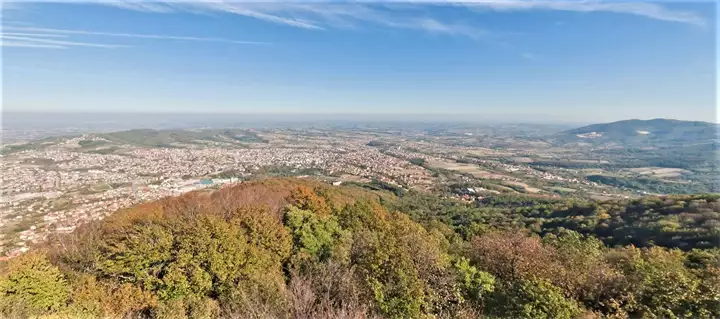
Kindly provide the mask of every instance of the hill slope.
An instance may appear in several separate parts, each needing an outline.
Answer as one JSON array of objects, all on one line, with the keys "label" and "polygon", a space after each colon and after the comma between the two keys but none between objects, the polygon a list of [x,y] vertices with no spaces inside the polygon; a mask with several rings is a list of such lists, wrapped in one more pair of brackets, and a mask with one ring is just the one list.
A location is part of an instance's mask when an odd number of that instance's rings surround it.
[{"label": "hill slope", "polygon": [[[560,201],[540,201],[529,198],[494,198],[480,207],[418,193],[398,198],[389,193],[353,187],[336,187],[301,179],[273,179],[235,185],[215,192],[195,192],[129,208],[50,242],[46,249],[25,254],[0,267],[0,317],[79,318],[244,318],[265,319],[338,318],[570,318],[690,316],[709,319],[720,316],[719,252],[707,249],[686,252],[661,248],[606,248],[599,238],[583,236],[566,228],[591,229],[597,223],[602,239],[616,242],[634,238],[693,231],[690,227],[714,229],[717,234],[718,198],[714,196],[681,197],[640,202],[568,207]],[[528,233],[535,227],[557,227],[542,237]],[[641,229],[624,229],[622,223],[637,225],[636,219],[648,224]],[[648,207],[653,207],[654,222],[641,217]],[[564,222],[539,226],[545,218]],[[407,215],[393,210],[412,212]]]},{"label": "hill slope", "polygon": [[149,147],[171,147],[180,145],[199,144],[210,142],[222,143],[227,146],[239,143],[248,142],[265,143],[266,141],[261,138],[255,133],[248,130],[236,129],[210,130],[165,130],[137,129],[135,130],[123,131],[108,133],[98,134],[98,136],[113,142]]},{"label": "hill slope", "polygon": [[593,143],[605,143],[612,142],[626,145],[698,143],[709,142],[717,139],[719,126],[713,123],[694,121],[684,121],[667,119],[638,120],[634,119],[602,124],[595,124],[562,132],[558,136],[568,140],[581,140]]}]

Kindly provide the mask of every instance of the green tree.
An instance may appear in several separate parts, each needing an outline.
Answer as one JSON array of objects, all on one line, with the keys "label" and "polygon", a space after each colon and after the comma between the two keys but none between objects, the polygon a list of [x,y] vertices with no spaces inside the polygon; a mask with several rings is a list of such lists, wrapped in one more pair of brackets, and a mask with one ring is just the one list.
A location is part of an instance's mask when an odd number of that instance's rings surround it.
[{"label": "green tree", "polygon": [[294,253],[306,254],[312,256],[321,261],[327,260],[332,254],[333,249],[336,242],[346,236],[346,232],[341,229],[335,217],[326,215],[319,215],[307,210],[303,210],[291,205],[285,213],[285,224],[293,238],[294,245],[293,246]]},{"label": "green tree", "polygon": [[490,302],[488,312],[492,315],[504,318],[551,319],[571,319],[576,318],[583,312],[574,300],[568,299],[563,295],[562,290],[545,280],[532,279],[530,280],[522,280],[518,282],[507,282],[500,285]]},{"label": "green tree", "polygon": [[678,318],[688,316],[693,316],[692,309],[688,305],[697,294],[699,283],[697,279],[684,265],[686,261],[685,254],[676,248],[671,250],[659,247],[654,247],[647,249],[628,248],[626,253],[628,257],[621,260],[619,264],[633,285],[635,290],[637,306],[629,312],[633,317],[654,318]]},{"label": "green tree", "polygon": [[154,307],[151,311],[155,319],[214,319],[219,317],[220,311],[217,301],[207,297],[189,296],[181,298],[170,300],[161,303]]},{"label": "green tree", "polygon": [[38,252],[31,252],[10,260],[1,273],[0,278],[0,312],[6,316],[12,317],[25,313],[31,315],[58,311],[65,307],[69,297],[69,287],[68,283],[58,268],[50,263],[45,254]]},{"label": "green tree", "polygon": [[162,300],[171,300],[188,296],[224,296],[245,285],[266,287],[266,294],[277,294],[285,284],[282,272],[282,262],[290,253],[290,236],[282,225],[264,210],[245,209],[238,211],[227,219],[207,213],[188,218],[176,216],[150,221],[140,219],[123,225],[121,229],[113,229],[109,235],[102,238],[97,255],[98,261],[96,270],[100,276],[134,284],[153,292]]},{"label": "green tree", "polygon": [[479,270],[470,264],[468,259],[460,256],[453,264],[457,278],[456,279],[464,299],[469,301],[474,307],[472,308],[478,308],[482,312],[484,307],[485,301],[489,295],[494,291],[496,280],[494,275]]}]

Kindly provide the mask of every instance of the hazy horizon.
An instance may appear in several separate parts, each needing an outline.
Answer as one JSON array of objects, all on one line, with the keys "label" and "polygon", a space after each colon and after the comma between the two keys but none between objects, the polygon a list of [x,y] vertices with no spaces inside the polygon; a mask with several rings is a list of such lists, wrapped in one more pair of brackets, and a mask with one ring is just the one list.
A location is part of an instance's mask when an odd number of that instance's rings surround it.
[{"label": "hazy horizon", "polygon": [[[515,114],[462,114],[440,113],[303,113],[221,112],[133,112],[111,111],[102,112],[96,111],[64,111],[44,112],[22,111],[3,111],[2,114],[11,117],[7,120],[12,120],[44,117],[48,119],[60,121],[64,119],[81,118],[88,116],[104,117],[111,115],[128,116],[122,120],[139,119],[135,116],[158,116],[158,120],[170,115],[169,121],[174,116],[182,117],[186,116],[198,118],[234,120],[243,119],[253,120],[293,122],[312,121],[378,121],[399,122],[408,121],[412,122],[427,121],[490,124],[496,123],[501,124],[519,124],[526,123],[530,124],[565,125],[584,125],[632,120],[677,119],[666,117],[622,118],[607,121],[557,120],[548,115],[538,114],[519,115]],[[713,121],[704,121],[699,122],[718,123]],[[117,118],[109,118],[106,120],[117,120]]]},{"label": "hazy horizon", "polygon": [[152,3],[132,2],[34,3],[16,2],[3,4],[3,111],[64,112],[140,112],[242,114],[330,114],[386,116],[411,116],[415,114],[432,117],[450,115],[461,119],[490,118],[561,123],[595,123],[631,119],[666,118],[717,122],[715,65],[716,11],[713,1],[620,3],[503,0],[497,1],[431,3],[421,2],[385,3],[246,3],[234,2]]}]

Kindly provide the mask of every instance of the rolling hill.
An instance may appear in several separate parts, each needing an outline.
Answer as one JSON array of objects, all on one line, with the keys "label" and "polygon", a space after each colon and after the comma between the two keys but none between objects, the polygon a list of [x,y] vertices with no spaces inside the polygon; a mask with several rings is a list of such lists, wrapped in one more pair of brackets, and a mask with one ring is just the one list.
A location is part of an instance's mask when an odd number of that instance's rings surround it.
[{"label": "rolling hill", "polygon": [[252,131],[239,129],[205,130],[163,130],[138,129],[133,130],[99,134],[98,136],[115,143],[119,143],[150,147],[171,147],[180,145],[195,144],[206,142],[217,142],[226,144],[230,144],[246,142],[252,142],[263,143],[267,142]]},{"label": "rolling hill", "polygon": [[686,314],[695,318],[720,318],[720,289],[717,242],[719,198],[713,195],[650,197],[636,200],[597,202],[544,201],[524,196],[497,196],[483,200],[483,207],[415,192],[397,194],[353,186],[335,186],[304,179],[267,179],[233,185],[213,192],[199,191],[133,206],[42,243],[32,251],[0,264],[0,318],[284,319],[525,318],[679,318]]},{"label": "rolling hill", "polygon": [[630,146],[650,145],[667,146],[668,144],[707,143],[717,140],[719,126],[713,123],[696,121],[686,121],[667,119],[661,119],[643,120],[634,119],[607,123],[590,125],[558,133],[558,138],[563,141],[579,141],[588,142],[593,144],[614,143]]}]

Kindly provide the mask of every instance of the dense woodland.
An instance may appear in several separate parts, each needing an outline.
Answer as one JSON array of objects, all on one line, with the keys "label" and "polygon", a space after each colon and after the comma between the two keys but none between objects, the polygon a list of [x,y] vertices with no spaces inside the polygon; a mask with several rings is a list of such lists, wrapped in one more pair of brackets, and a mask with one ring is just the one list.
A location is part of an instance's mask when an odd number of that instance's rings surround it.
[{"label": "dense woodland", "polygon": [[720,204],[717,196],[677,196],[599,203],[524,196],[494,196],[472,204],[414,192],[391,192],[383,187],[372,189],[350,186],[336,187],[300,179],[270,179],[242,184],[212,192],[196,192],[141,205],[115,213],[103,221],[85,225],[72,234],[60,236],[26,254],[3,264],[0,273],[0,314],[13,318],[268,318],[604,318],[720,318],[720,256],[717,239],[720,234]]},{"label": "dense woodland", "polygon": [[[467,241],[485,229],[506,230],[522,229],[541,236],[570,230],[599,239],[608,247],[621,247],[629,245],[640,247],[660,246],[670,248],[679,248],[686,251],[695,248],[720,248],[720,195],[674,195],[602,202],[573,199],[550,198],[520,194],[506,194],[489,196],[476,203],[467,203],[425,194],[412,192],[403,194],[390,205],[393,209],[407,213],[415,220],[421,223],[437,221],[449,226]],[[459,190],[465,186],[456,186]]]},{"label": "dense woodland", "polygon": [[714,184],[703,183],[681,182],[666,182],[650,178],[618,177],[602,175],[591,175],[586,177],[587,180],[598,183],[612,186],[624,189],[629,189],[646,191],[654,193],[666,194],[687,193],[685,194],[700,193],[709,193]]}]

